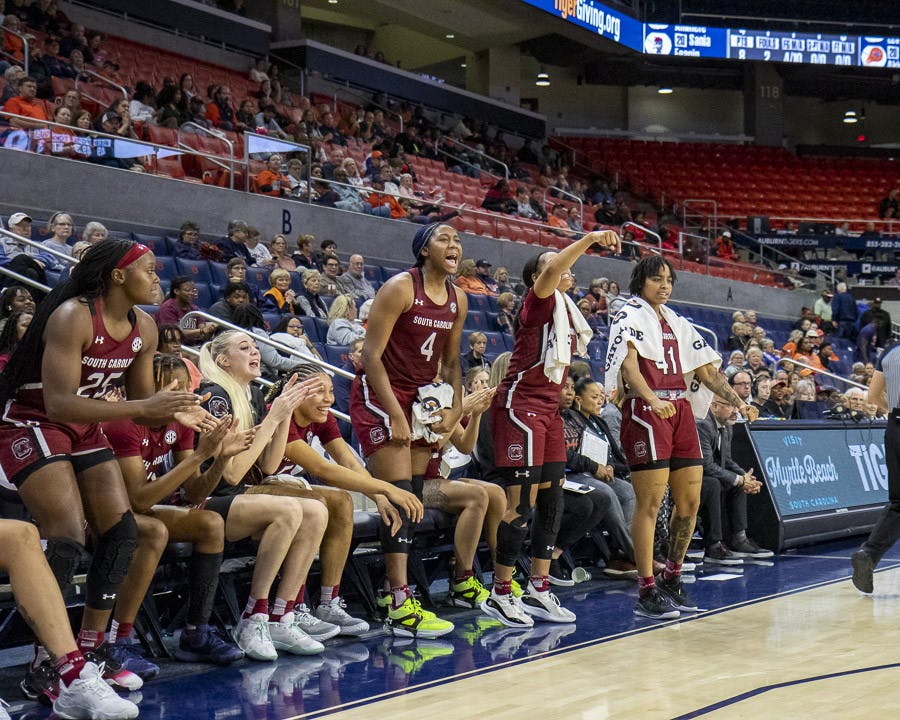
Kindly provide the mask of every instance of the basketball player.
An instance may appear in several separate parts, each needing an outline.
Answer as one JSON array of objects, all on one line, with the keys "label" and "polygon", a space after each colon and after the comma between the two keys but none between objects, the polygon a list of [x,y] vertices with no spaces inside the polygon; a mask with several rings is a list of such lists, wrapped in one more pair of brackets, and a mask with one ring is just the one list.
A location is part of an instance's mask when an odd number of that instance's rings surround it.
[{"label": "basketball player", "polygon": [[[0,400],[4,405],[0,434],[0,480],[14,486],[46,539],[48,564],[65,595],[85,552],[85,528],[89,526],[94,540],[93,557],[87,575],[85,607],[77,644],[88,659],[104,667],[104,678],[118,686],[132,691],[143,685],[141,679],[113,662],[103,637],[119,586],[128,569],[136,540],[137,528],[117,463],[98,422],[126,418],[162,424],[174,418],[198,430],[212,429],[216,422],[199,407],[199,398],[190,392],[167,389],[154,393],[152,358],[158,341],[155,321],[135,305],[150,302],[159,288],[153,253],[146,246],[129,241],[105,240],[90,248],[65,282],[57,286],[37,309],[34,318],[0,378]],[[52,700],[59,680],[52,666],[42,664],[47,654],[40,648],[21,687],[29,698]],[[122,384],[129,400],[109,403],[102,397]]]},{"label": "basketball player", "polygon": [[[420,387],[433,383],[441,360],[441,375],[453,388],[453,405],[431,429],[441,436],[454,427],[461,413],[460,338],[468,309],[466,295],[449,281],[461,261],[462,249],[457,232],[446,224],[430,224],[417,230],[411,247],[416,266],[390,279],[379,289],[371,309],[362,354],[363,372],[352,382],[350,416],[372,475],[414,493],[421,500],[425,473],[433,447],[424,441],[411,442],[412,408]],[[407,556],[413,537],[413,524],[421,518],[411,518],[401,510],[405,521],[394,535],[381,525],[381,542],[385,552],[388,598],[386,625],[395,635],[435,639],[452,631],[454,625],[423,609],[410,592],[407,579]]]},{"label": "basketball player", "polygon": [[885,437],[885,448],[888,477],[889,501],[868,538],[861,548],[852,555],[853,585],[863,593],[873,593],[873,574],[875,566],[900,537],[900,344],[893,344],[888,347],[876,361],[874,374],[868,389],[868,402],[876,405],[880,411],[888,415]]},{"label": "basketball player", "polygon": [[[573,622],[576,615],[561,606],[549,589],[548,575],[551,556],[562,515],[562,483],[564,479],[566,454],[562,420],[558,411],[559,395],[568,373],[568,360],[578,340],[571,326],[579,321],[572,316],[563,294],[571,287],[573,280],[570,270],[575,261],[596,243],[604,248],[620,248],[619,236],[611,231],[591,232],[559,252],[544,252],[530,259],[523,268],[522,279],[528,289],[515,324],[515,342],[507,373],[499,386],[491,408],[491,431],[493,435],[494,463],[507,493],[507,509],[499,526],[493,587],[490,595],[482,604],[483,611],[510,627],[532,627],[535,618],[552,622]],[[528,587],[520,599],[512,590],[512,574],[524,541],[531,509],[535,508],[532,535],[533,554]],[[553,346],[560,344],[568,349],[555,372],[550,365],[558,353]]]},{"label": "basketball player", "polygon": [[[670,263],[656,254],[642,259],[633,269],[630,284],[631,299],[616,316],[611,329],[606,380],[608,392],[623,383],[621,442],[630,467],[637,505],[631,526],[639,578],[639,597],[634,614],[655,619],[678,618],[680,611],[694,612],[698,609],[685,593],[681,579],[681,565],[694,529],[702,480],[702,457],[688,387],[697,392],[701,384],[739,410],[750,421],[755,420],[759,412],[740,398],[718,370],[720,359],[688,322],[666,307],[676,277]],[[653,577],[653,540],[658,510],[668,484],[674,503],[665,571]],[[698,413],[705,416],[709,401]],[[694,373],[690,382],[684,375]]]}]

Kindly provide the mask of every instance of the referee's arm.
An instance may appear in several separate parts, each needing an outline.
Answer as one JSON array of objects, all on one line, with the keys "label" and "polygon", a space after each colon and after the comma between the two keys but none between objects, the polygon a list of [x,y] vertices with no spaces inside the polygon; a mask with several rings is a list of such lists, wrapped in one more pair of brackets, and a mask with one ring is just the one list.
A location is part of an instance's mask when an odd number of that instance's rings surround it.
[{"label": "referee's arm", "polygon": [[889,410],[887,400],[886,386],[883,372],[876,370],[870,382],[868,389],[867,402],[876,405],[878,409],[881,413],[886,414]]}]

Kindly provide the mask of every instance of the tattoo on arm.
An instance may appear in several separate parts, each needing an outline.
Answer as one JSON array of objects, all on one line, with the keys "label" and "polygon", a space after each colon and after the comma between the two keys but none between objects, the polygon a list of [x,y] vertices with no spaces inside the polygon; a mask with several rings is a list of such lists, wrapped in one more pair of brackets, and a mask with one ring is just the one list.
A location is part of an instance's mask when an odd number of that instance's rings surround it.
[{"label": "tattoo on arm", "polygon": [[668,559],[678,563],[682,562],[688,548],[693,531],[694,519],[692,516],[679,516],[675,515],[672,519],[670,526],[669,548],[667,555]]},{"label": "tattoo on arm", "polygon": [[717,373],[710,378],[706,384],[714,393],[727,401],[736,408],[740,408],[744,405],[744,401],[740,398],[729,384],[723,375]]}]

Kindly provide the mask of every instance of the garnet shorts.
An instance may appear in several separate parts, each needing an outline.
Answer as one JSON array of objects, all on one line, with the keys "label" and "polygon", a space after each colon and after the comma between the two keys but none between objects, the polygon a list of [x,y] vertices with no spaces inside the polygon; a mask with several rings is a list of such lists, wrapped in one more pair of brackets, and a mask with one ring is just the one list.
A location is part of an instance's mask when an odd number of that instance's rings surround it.
[{"label": "garnet shorts", "polygon": [[649,405],[640,398],[625,399],[622,410],[621,443],[631,470],[648,470],[668,467],[673,469],[702,464],[702,456],[695,421],[690,402],[683,398],[672,401],[677,414],[664,420],[651,411]]},{"label": "garnet shorts", "polygon": [[547,463],[565,462],[566,456],[562,419],[558,412],[551,415],[541,414],[526,411],[494,406],[491,412],[491,433],[493,438],[495,466],[499,468],[508,467],[526,467],[541,466]]},{"label": "garnet shorts", "polygon": [[[352,382],[349,405],[349,412],[353,429],[359,441],[364,457],[369,457],[389,444],[391,437],[390,418],[376,397],[375,392],[366,381],[365,375],[357,375]],[[394,389],[395,396],[406,415],[407,421],[412,427],[412,406],[418,396],[418,390],[408,391],[400,391]],[[419,439],[411,444],[416,447],[431,447],[431,444]]]}]

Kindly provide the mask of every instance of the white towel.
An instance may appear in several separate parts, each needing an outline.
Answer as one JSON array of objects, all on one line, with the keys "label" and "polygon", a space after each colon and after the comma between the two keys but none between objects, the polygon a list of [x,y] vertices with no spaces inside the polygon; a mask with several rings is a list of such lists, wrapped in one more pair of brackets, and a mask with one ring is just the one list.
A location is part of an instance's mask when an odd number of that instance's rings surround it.
[{"label": "white towel", "polygon": [[[576,351],[578,355],[585,356],[588,344],[593,337],[593,331],[586,322],[577,306],[569,296],[557,290],[554,291],[555,303],[553,315],[553,324],[549,335],[544,364],[544,373],[549,380],[554,383],[561,383],[566,369],[571,364],[571,349],[570,334],[574,327],[576,338]],[[561,337],[566,340],[560,342]]]},{"label": "white towel", "polygon": [[443,409],[452,407],[454,395],[452,386],[447,383],[433,383],[420,387],[418,391],[418,399],[413,403],[411,435],[412,440],[424,439],[427,443],[436,443],[441,441],[442,436],[432,431],[429,426],[440,421]]},{"label": "white towel", "polygon": [[[617,389],[621,392],[624,386],[621,376],[621,369],[629,344],[633,345],[640,356],[652,361],[662,368],[665,361],[662,354],[662,328],[656,313],[650,305],[640,297],[632,297],[616,315],[612,323],[605,367],[605,386],[608,394]],[[699,334],[689,321],[662,304],[661,313],[675,334],[687,390],[686,397],[690,402],[694,416],[701,419],[707,416],[713,393],[694,378],[696,368],[711,363],[718,368],[722,361],[721,357]]]}]

